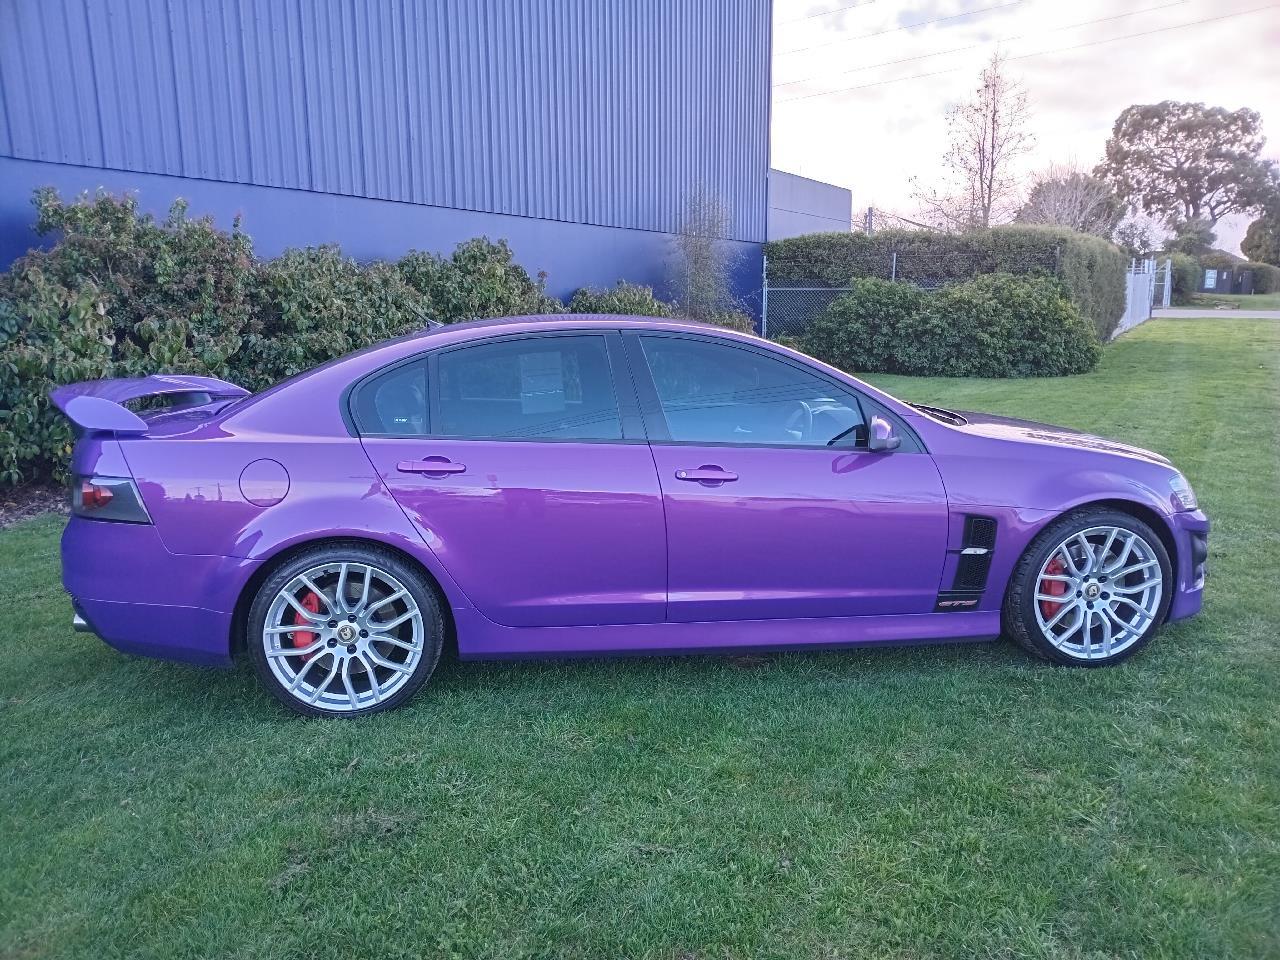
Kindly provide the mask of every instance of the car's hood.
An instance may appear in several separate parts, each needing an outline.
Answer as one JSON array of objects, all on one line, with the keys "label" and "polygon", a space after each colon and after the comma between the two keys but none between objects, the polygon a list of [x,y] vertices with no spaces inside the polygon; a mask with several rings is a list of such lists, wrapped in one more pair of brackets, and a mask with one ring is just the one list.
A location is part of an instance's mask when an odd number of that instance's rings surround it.
[{"label": "car's hood", "polygon": [[1168,459],[1157,453],[1135,446],[1084,433],[1068,428],[990,414],[965,411],[961,413],[967,422],[955,429],[975,434],[1014,441],[1089,450],[1131,457],[1166,466],[1172,465]]}]

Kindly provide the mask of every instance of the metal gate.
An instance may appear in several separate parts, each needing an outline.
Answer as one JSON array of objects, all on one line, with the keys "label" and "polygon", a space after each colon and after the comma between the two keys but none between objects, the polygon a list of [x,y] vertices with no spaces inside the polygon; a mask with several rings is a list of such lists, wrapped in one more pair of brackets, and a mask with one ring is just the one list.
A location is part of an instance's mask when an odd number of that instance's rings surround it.
[{"label": "metal gate", "polygon": [[1166,258],[1158,267],[1155,259],[1133,260],[1126,272],[1126,300],[1124,313],[1114,333],[1113,338],[1135,327],[1151,317],[1154,306],[1167,307],[1171,301],[1172,285],[1172,267],[1170,258]]}]

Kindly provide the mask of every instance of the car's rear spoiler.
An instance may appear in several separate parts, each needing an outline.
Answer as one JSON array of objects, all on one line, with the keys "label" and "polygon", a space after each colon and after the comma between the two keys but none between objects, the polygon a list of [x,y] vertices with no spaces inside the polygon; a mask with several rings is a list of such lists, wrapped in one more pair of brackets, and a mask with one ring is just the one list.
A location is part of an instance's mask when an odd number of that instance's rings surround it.
[{"label": "car's rear spoiler", "polygon": [[130,400],[152,397],[171,397],[177,404],[189,406],[204,404],[216,398],[235,398],[249,396],[248,390],[213,377],[174,374],[80,382],[59,387],[50,392],[51,401],[84,433],[112,433],[118,435],[141,435],[147,432],[146,422],[123,405]]}]

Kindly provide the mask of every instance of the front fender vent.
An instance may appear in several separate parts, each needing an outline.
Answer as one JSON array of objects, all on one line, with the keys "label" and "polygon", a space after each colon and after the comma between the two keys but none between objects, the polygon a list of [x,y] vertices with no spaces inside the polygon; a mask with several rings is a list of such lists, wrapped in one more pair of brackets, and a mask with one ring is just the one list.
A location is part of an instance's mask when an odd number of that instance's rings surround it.
[{"label": "front fender vent", "polygon": [[997,521],[991,517],[976,515],[966,515],[964,525],[963,540],[952,589],[968,593],[981,593],[986,585],[996,542]]},{"label": "front fender vent", "polygon": [[991,517],[975,515],[967,515],[965,519],[963,547],[968,548],[981,548],[989,551],[994,549],[996,541],[997,521]]}]

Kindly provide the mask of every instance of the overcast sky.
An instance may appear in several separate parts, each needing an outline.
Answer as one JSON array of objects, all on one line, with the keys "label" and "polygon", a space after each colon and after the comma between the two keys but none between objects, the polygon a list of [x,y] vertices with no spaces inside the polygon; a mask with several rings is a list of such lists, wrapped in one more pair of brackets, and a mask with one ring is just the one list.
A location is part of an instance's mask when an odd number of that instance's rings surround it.
[{"label": "overcast sky", "polygon": [[[1008,72],[1022,82],[1030,98],[1035,148],[1020,164],[1028,171],[1059,162],[1092,168],[1100,159],[1114,120],[1125,106],[1168,99],[1204,102],[1233,109],[1245,106],[1262,112],[1267,157],[1280,160],[1280,1],[1271,0],[828,0],[775,0],[772,153],[773,167],[851,188],[855,213],[872,205],[909,217],[917,213],[909,178],[935,179],[946,147],[946,110],[972,92],[983,64],[997,46],[1009,56]],[[1231,217],[1218,224],[1218,246],[1236,253],[1249,217]]]}]

